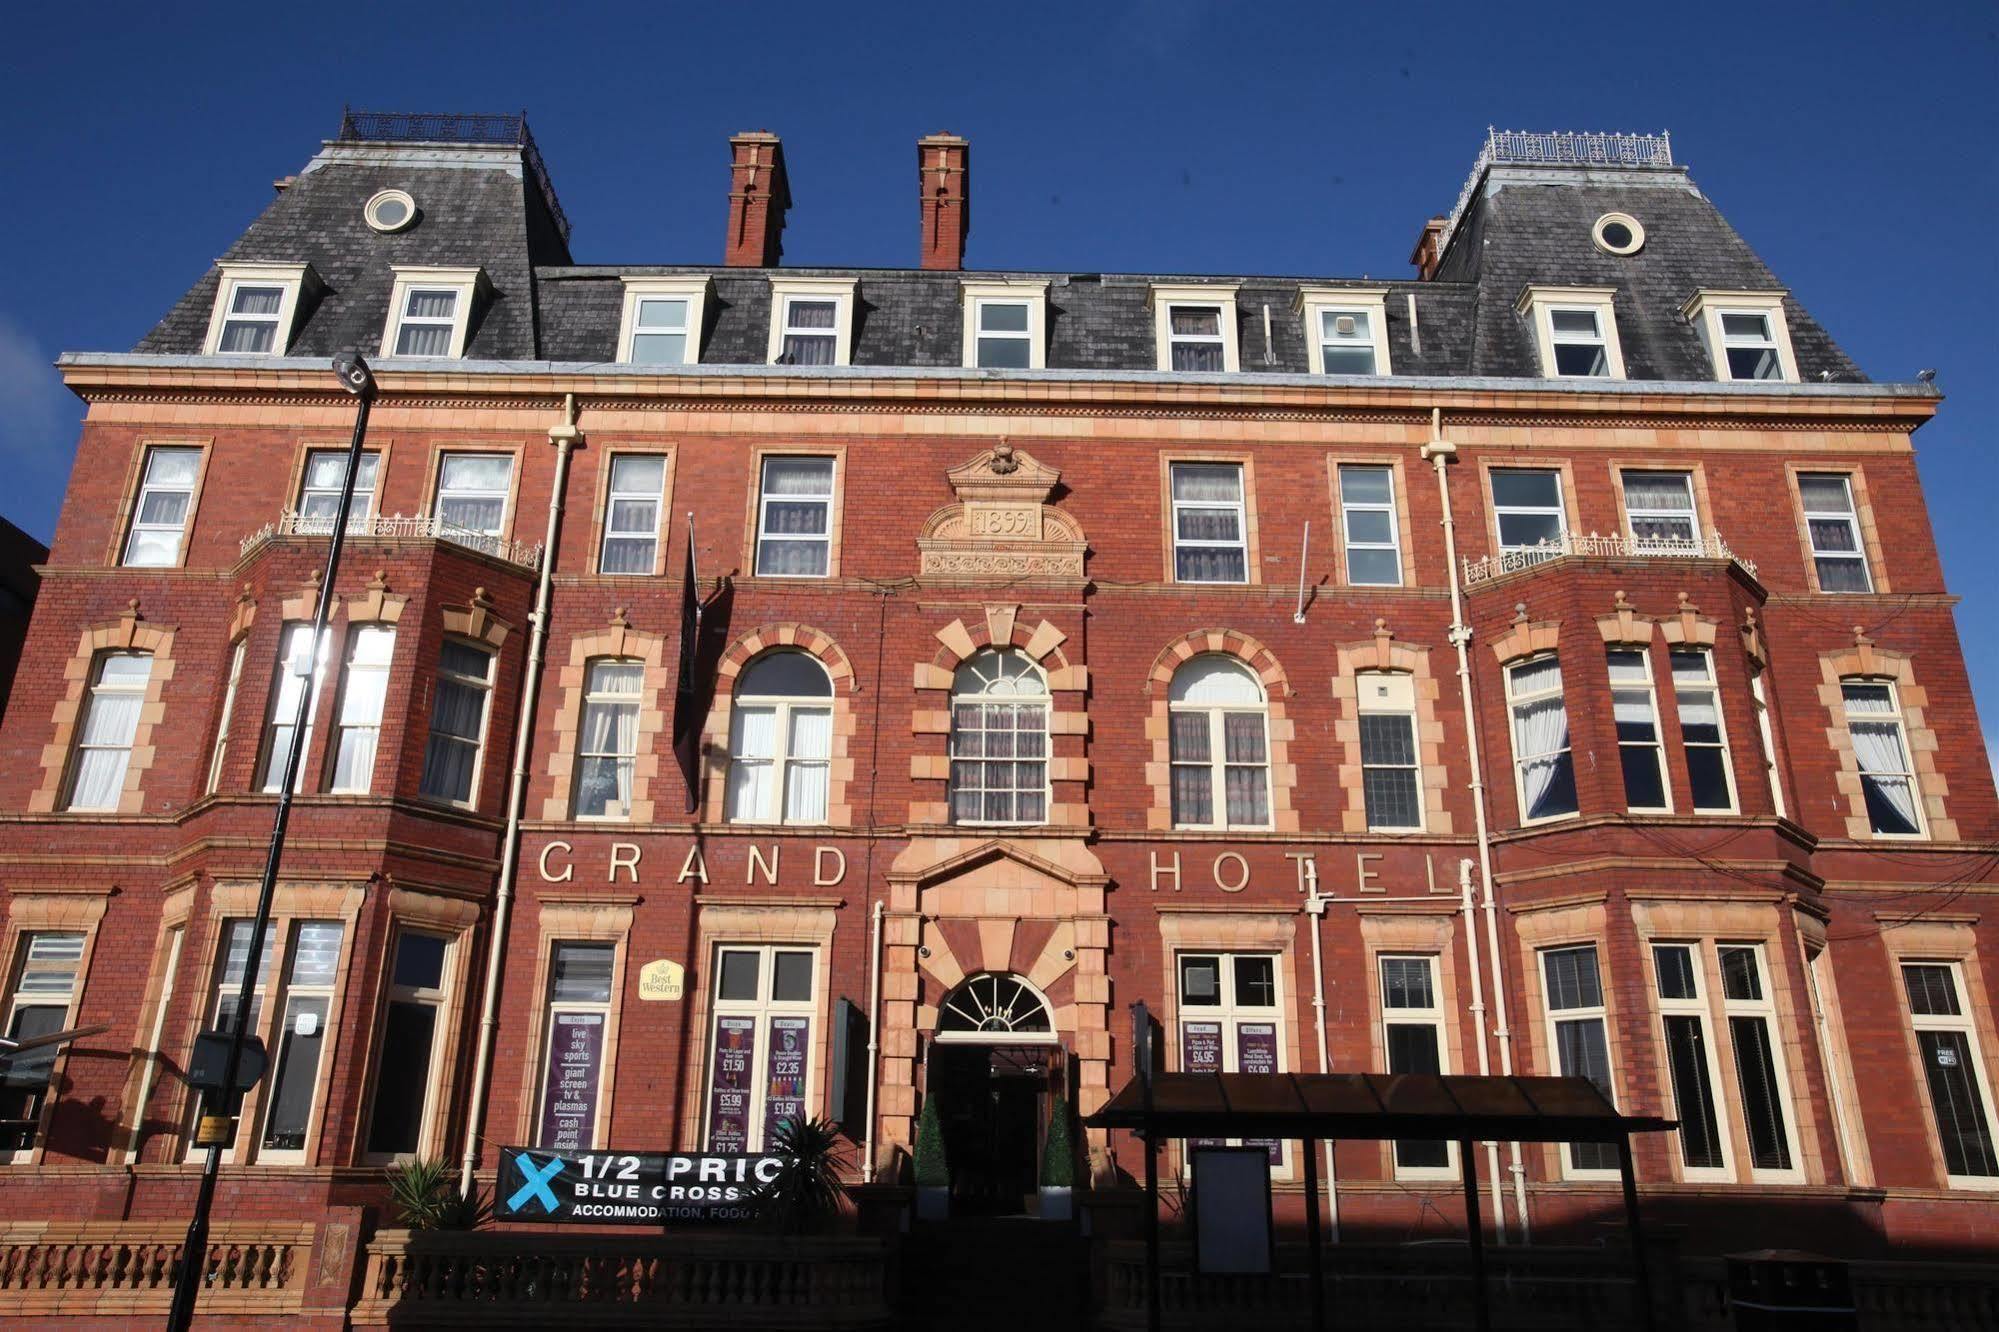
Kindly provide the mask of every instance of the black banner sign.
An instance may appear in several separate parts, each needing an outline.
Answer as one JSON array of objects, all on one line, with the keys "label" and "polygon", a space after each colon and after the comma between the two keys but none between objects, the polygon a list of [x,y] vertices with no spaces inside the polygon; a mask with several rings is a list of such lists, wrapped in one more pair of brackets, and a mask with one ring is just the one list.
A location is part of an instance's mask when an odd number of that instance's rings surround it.
[{"label": "black banner sign", "polygon": [[759,1186],[775,1178],[785,1159],[776,1155],[729,1153],[674,1154],[560,1151],[510,1147],[503,1150],[494,1213],[499,1220],[604,1224],[658,1224],[668,1222],[737,1222],[753,1218],[749,1198]]}]

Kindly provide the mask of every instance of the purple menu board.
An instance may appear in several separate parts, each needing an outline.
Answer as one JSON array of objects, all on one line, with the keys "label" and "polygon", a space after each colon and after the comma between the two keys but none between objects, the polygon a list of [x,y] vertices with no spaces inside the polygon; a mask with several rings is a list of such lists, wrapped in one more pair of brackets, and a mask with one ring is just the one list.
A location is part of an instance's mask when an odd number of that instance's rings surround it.
[{"label": "purple menu board", "polygon": [[606,1015],[588,1012],[558,1012],[553,1015],[548,1054],[543,1111],[538,1146],[561,1151],[586,1151],[592,1148]]},{"label": "purple menu board", "polygon": [[[1237,1068],[1240,1073],[1273,1075],[1278,1072],[1277,1030],[1273,1022],[1244,1022],[1237,1025]],[[1244,1146],[1265,1146],[1272,1167],[1282,1164],[1282,1143],[1274,1140],[1245,1139]]]},{"label": "purple menu board", "polygon": [[741,1152],[746,1150],[749,1126],[749,1110],[755,1037],[755,1018],[726,1016],[717,1018],[711,1084],[708,1149],[712,1152]]},{"label": "purple menu board", "polygon": [[809,1026],[809,1019],[804,1017],[775,1017],[770,1020],[765,1101],[765,1149],[769,1150],[776,1125],[782,1120],[803,1121],[806,1114],[806,1090]]},{"label": "purple menu board", "polygon": [[[1223,1028],[1219,1022],[1199,1021],[1182,1021],[1181,1026],[1182,1039],[1181,1072],[1209,1073],[1222,1071]],[[1222,1139],[1198,1139],[1189,1141],[1188,1147],[1221,1145]]]}]

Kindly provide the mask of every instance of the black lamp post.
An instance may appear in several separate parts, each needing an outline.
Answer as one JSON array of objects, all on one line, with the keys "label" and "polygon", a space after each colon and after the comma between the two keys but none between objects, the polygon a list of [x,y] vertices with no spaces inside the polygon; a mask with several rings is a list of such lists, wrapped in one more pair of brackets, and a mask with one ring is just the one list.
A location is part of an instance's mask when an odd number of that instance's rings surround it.
[{"label": "black lamp post", "polygon": [[334,592],[336,575],[343,549],[369,414],[377,387],[361,355],[349,351],[333,357],[333,366],[343,389],[358,398],[358,410],[304,667],[307,682],[300,690],[240,985],[226,1036],[226,1051],[218,1084],[205,1088],[194,1143],[207,1148],[199,1190],[183,1248],[167,1324],[168,1332],[186,1332],[192,1320],[196,1298],[207,1277],[206,1252],[210,1219],[222,1153],[237,1138],[236,1106],[241,1093],[235,1086],[242,1060],[249,1021],[295,789],[301,764],[319,657]]}]

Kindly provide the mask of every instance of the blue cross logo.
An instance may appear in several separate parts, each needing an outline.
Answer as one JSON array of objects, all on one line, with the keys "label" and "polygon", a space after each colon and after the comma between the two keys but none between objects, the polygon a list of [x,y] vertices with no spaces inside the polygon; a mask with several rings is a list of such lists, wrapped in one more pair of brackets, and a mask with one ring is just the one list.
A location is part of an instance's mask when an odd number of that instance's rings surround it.
[{"label": "blue cross logo", "polygon": [[520,1211],[528,1202],[538,1200],[548,1213],[559,1211],[559,1200],[547,1185],[561,1170],[564,1161],[559,1156],[553,1157],[543,1166],[537,1166],[526,1152],[516,1154],[515,1163],[524,1180],[522,1186],[507,1200],[508,1211]]}]

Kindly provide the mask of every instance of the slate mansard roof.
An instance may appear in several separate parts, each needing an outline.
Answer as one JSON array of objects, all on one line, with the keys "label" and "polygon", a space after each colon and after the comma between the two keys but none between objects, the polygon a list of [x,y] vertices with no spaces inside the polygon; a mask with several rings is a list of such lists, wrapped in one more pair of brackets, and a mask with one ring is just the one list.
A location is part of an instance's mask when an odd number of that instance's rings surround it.
[{"label": "slate mansard roof", "polygon": [[[289,355],[320,358],[350,346],[374,353],[383,335],[396,265],[480,267],[490,287],[475,309],[464,355],[469,360],[597,364],[616,360],[624,276],[707,275],[713,279],[699,355],[702,365],[762,365],[767,361],[772,276],[856,279],[850,364],[861,367],[960,367],[963,363],[961,281],[1021,276],[1048,282],[1046,364],[1052,370],[1157,373],[1151,286],[1210,282],[1235,286],[1240,372],[1308,374],[1305,328],[1295,309],[1300,287],[1386,287],[1386,332],[1395,376],[1540,378],[1532,327],[1515,306],[1528,284],[1610,287],[1628,380],[1711,382],[1710,361],[1682,307],[1697,290],[1780,291],[1782,285],[1679,167],[1481,166],[1458,209],[1438,272],[1427,281],[1302,277],[723,267],[719,265],[577,265],[569,254],[566,226],[533,145],[330,141],[231,246],[220,262],[310,263],[322,286],[298,320]],[[213,266],[136,347],[139,353],[198,356],[202,353],[220,276]],[[1784,303],[1800,378],[1806,383],[1865,379],[1820,325],[1788,294]],[[365,202],[388,187],[406,190],[421,209],[417,224],[394,234],[377,234],[362,218]],[[1599,250],[1591,239],[1594,220],[1613,210],[1638,218],[1646,235],[1642,249],[1622,258]]]}]

